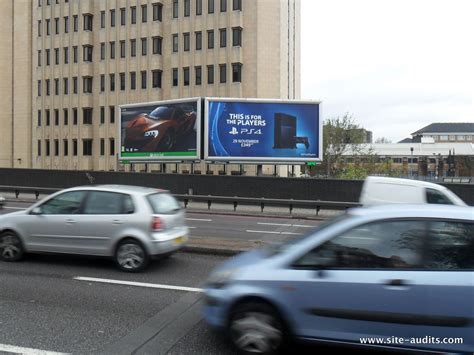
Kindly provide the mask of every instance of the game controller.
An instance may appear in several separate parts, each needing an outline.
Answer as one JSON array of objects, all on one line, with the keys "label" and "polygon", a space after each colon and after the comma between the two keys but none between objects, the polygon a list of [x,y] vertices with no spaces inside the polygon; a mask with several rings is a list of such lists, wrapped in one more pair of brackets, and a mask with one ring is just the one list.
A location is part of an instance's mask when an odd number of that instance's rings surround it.
[{"label": "game controller", "polygon": [[298,144],[304,144],[307,150],[308,148],[309,150],[309,142],[308,137],[295,137],[295,143]]}]

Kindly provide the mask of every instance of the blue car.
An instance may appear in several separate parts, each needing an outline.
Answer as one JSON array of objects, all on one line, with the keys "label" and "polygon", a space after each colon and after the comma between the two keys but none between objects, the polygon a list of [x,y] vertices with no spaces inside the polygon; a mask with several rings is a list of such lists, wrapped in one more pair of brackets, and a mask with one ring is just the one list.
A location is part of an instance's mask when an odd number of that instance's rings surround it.
[{"label": "blue car", "polygon": [[205,288],[204,318],[210,325],[227,331],[233,344],[244,353],[270,354],[280,352],[291,339],[410,350],[445,352],[474,352],[474,208],[436,205],[393,205],[355,209],[322,225],[302,238],[283,245],[267,247],[241,254],[226,262],[211,273]]}]

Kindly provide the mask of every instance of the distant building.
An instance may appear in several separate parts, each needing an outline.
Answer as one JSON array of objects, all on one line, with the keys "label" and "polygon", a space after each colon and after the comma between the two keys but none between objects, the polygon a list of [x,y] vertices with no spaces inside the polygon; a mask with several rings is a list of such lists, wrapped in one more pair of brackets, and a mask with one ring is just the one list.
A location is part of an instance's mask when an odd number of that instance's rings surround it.
[{"label": "distant building", "polygon": [[433,123],[411,134],[412,138],[406,138],[398,143],[420,143],[424,137],[427,143],[430,137],[435,142],[443,142],[474,143],[474,123]]}]

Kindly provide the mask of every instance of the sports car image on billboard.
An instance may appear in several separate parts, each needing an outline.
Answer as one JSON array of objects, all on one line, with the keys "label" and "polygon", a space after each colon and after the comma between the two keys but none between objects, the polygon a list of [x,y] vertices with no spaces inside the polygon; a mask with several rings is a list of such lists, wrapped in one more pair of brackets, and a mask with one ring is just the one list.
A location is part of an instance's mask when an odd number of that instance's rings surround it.
[{"label": "sports car image on billboard", "polygon": [[197,143],[199,121],[198,118],[198,106],[197,101],[189,101],[185,102],[165,102],[152,104],[134,105],[127,105],[121,106],[121,128],[122,142],[121,157],[126,158],[141,158],[143,159],[157,157],[191,157],[197,155]]}]

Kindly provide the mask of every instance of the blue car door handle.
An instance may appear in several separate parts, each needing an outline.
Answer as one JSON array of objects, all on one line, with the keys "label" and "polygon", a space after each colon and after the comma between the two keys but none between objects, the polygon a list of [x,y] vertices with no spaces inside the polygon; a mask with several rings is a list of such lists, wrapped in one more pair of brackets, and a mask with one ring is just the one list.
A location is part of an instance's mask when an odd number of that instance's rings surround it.
[{"label": "blue car door handle", "polygon": [[406,280],[398,279],[391,279],[393,280],[388,280],[386,283],[386,285],[391,286],[408,286],[409,284],[410,283]]}]

